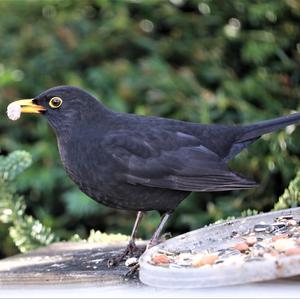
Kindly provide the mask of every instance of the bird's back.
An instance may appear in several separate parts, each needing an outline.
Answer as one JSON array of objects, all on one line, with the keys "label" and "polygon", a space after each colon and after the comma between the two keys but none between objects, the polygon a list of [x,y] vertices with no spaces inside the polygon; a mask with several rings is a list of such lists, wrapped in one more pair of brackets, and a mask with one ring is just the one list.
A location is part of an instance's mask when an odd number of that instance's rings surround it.
[{"label": "bird's back", "polygon": [[[170,138],[177,142],[187,143],[187,145],[195,143],[194,144],[202,145],[215,153],[221,158],[226,159],[235,143],[243,133],[245,127],[238,125],[205,124],[202,124],[185,121],[170,119],[152,116],[141,116],[129,114],[124,114],[126,115],[124,123],[124,127],[131,123],[131,127],[129,130],[135,130],[145,136],[151,132],[156,132],[156,136],[163,135],[162,132],[170,132]],[[163,139],[161,142],[163,148],[167,142],[172,143],[172,141]],[[182,136],[182,139],[178,140],[178,136]]]}]

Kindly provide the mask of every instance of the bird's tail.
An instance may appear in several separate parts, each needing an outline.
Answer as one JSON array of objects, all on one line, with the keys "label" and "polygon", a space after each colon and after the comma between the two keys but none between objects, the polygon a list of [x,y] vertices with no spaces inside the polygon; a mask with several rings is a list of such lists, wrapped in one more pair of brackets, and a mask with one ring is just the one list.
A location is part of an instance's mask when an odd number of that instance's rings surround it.
[{"label": "bird's tail", "polygon": [[239,133],[234,143],[231,148],[229,154],[223,159],[230,160],[250,144],[256,140],[264,134],[272,132],[276,130],[298,122],[300,122],[300,113],[295,113],[289,115],[269,120],[258,122],[254,124],[242,126],[241,125]]},{"label": "bird's tail", "polygon": [[258,122],[254,124],[243,126],[243,133],[241,134],[238,142],[244,142],[257,139],[258,138],[264,134],[272,132],[278,129],[283,128],[287,126],[295,123],[300,122],[300,113],[294,113],[292,114],[265,121]]}]

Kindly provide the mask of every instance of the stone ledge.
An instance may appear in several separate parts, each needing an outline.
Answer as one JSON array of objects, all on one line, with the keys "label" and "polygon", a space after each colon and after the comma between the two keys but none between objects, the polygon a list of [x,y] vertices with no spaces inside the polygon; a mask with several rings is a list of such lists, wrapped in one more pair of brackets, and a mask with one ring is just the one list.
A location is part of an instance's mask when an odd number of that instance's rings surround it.
[{"label": "stone ledge", "polygon": [[109,244],[76,242],[58,242],[50,245],[46,247],[40,248],[25,254],[20,254],[12,257],[6,258],[0,261],[0,285],[29,284],[60,284],[89,283],[105,285],[112,285],[124,283],[124,275],[128,272],[128,268],[123,263],[117,267],[107,268],[107,260],[111,257],[124,249],[127,244],[126,242],[117,242]]}]

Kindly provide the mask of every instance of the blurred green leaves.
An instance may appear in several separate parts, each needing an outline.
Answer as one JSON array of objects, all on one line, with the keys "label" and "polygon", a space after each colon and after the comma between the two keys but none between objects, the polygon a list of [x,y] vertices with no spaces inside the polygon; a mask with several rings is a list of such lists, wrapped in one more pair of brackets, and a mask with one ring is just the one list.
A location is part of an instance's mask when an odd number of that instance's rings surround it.
[{"label": "blurred green leaves", "polygon": [[15,151],[7,156],[7,157],[0,156],[0,160],[1,178],[4,181],[10,181],[14,179],[19,174],[25,170],[25,169],[31,165],[32,161],[31,157],[27,152],[23,151]]},{"label": "blurred green leaves", "polygon": [[[47,0],[41,1],[1,0],[0,5],[0,121],[0,148],[3,155],[21,149],[31,153],[33,161],[32,166],[16,178],[15,185],[26,196],[28,209],[32,215],[56,231],[61,238],[67,239],[76,232],[86,238],[91,229],[129,234],[134,220],[134,214],[110,209],[94,203],[82,195],[66,175],[60,162],[54,134],[42,117],[24,116],[16,122],[8,121],[5,115],[6,106],[12,99],[32,97],[53,86],[66,84],[79,86],[88,90],[108,106],[116,110],[147,115],[155,115],[197,122],[230,124],[249,123],[286,114],[300,108],[300,6],[297,0],[271,0],[257,1],[235,0],[231,1],[217,0],[161,1]],[[232,162],[232,168],[262,183],[261,187],[254,190],[211,194],[194,194],[181,204],[167,228],[176,234],[198,227],[221,218],[238,215],[244,210],[269,211],[288,184],[295,176],[300,164],[300,130],[293,128],[269,135],[252,145]],[[149,218],[143,221],[140,236],[149,238],[158,220],[158,216],[150,212]],[[0,230],[0,239],[6,254],[13,251],[4,230]]]},{"label": "blurred green leaves", "polygon": [[280,195],[278,202],[275,204],[274,209],[277,210],[283,209],[292,208],[296,207],[300,205],[300,172],[299,170],[296,176],[290,183],[288,187],[285,191],[281,197]]},{"label": "blurred green leaves", "polygon": [[17,248],[22,252],[28,251],[44,245],[48,245],[58,239],[52,232],[50,228],[44,226],[40,221],[35,219],[31,216],[26,215],[26,205],[24,199],[16,194],[13,185],[10,183],[31,164],[31,157],[26,151],[15,151],[6,157],[0,156],[0,222],[8,225],[9,234]]}]

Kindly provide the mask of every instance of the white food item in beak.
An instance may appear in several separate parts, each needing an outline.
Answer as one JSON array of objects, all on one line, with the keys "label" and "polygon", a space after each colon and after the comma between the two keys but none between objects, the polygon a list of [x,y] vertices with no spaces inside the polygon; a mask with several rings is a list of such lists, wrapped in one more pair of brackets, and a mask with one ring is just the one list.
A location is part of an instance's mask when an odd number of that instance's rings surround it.
[{"label": "white food item in beak", "polygon": [[21,114],[21,107],[20,105],[15,103],[12,103],[8,105],[7,110],[7,114],[8,118],[14,121],[20,118]]}]

